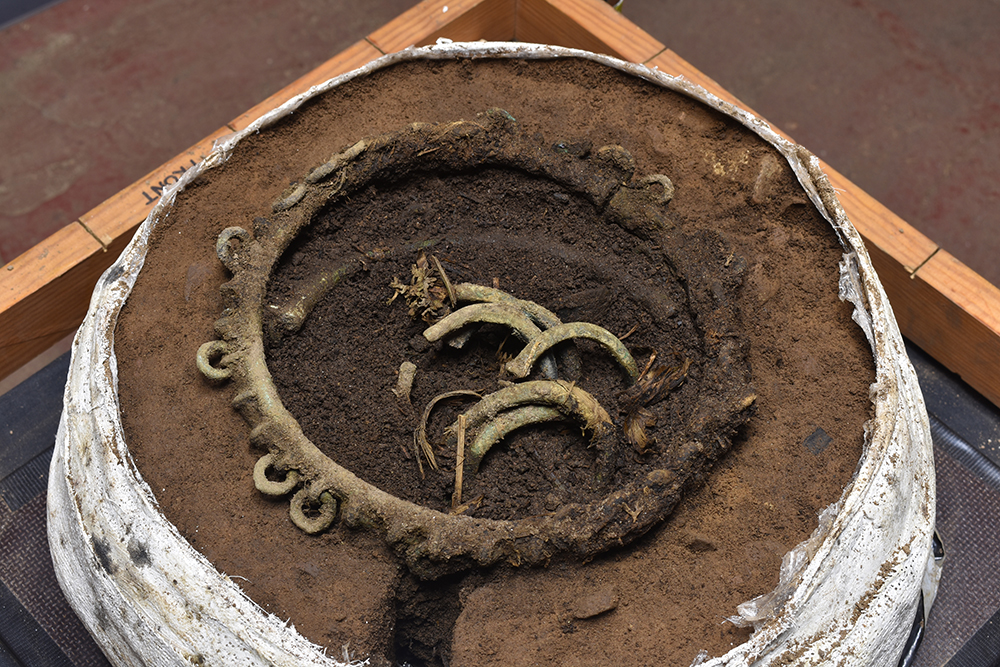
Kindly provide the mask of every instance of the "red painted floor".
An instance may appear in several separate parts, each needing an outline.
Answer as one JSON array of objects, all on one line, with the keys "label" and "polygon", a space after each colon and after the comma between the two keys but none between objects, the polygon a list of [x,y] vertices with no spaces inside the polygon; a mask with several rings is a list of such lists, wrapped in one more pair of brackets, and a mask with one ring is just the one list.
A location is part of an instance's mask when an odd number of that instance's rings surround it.
[{"label": "red painted floor", "polygon": [[[781,0],[754,3],[687,0],[625,0],[624,14],[824,159],[929,237],[995,284],[1000,285],[1000,89],[1000,3],[977,0],[850,0],[822,3]],[[381,0],[292,3],[275,0],[218,0],[210,4],[191,0],[67,0],[0,30],[0,265],[7,262],[271,94],[416,3],[412,0]]]}]

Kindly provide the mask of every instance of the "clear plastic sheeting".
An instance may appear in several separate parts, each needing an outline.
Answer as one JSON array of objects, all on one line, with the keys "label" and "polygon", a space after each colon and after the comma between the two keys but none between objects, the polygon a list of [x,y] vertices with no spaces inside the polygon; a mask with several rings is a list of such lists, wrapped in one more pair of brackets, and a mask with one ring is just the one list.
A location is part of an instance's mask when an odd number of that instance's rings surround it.
[{"label": "clear plastic sheeting", "polygon": [[827,533],[834,518],[840,510],[838,502],[827,507],[819,516],[819,525],[810,538],[786,553],[782,560],[779,572],[779,583],[774,590],[738,605],[737,614],[726,619],[739,627],[754,627],[757,631],[768,620],[776,616],[782,609],[785,603],[791,596],[799,582],[801,573],[815,554],[823,538]]}]

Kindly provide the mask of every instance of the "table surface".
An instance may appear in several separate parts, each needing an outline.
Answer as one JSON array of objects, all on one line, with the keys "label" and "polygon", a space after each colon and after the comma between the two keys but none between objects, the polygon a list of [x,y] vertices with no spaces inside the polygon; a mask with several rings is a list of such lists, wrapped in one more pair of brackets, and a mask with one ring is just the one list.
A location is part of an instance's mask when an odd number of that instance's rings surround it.
[{"label": "table surface", "polygon": [[[910,665],[917,667],[995,667],[1000,664],[1000,481],[1000,411],[913,345],[907,349],[916,370],[932,419],[946,430],[935,429],[935,453],[938,495],[937,528],[945,549],[945,572],[921,642]],[[0,398],[0,667],[13,666],[71,665],[77,667],[108,664],[61,594],[52,567],[45,530],[45,506],[48,469],[62,406],[62,395],[69,363],[69,352]]]}]

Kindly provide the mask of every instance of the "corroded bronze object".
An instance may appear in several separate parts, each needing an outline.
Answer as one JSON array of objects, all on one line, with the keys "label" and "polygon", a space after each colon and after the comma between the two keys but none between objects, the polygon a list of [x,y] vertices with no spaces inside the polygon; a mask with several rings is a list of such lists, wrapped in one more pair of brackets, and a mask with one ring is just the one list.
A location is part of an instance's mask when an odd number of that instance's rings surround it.
[{"label": "corroded bronze object", "polygon": [[[284,406],[266,364],[265,337],[294,334],[329,289],[366,262],[363,253],[336,266],[285,305],[266,303],[267,285],[283,252],[318,213],[370,184],[417,172],[452,173],[487,167],[515,169],[549,179],[589,200],[608,221],[646,239],[658,239],[667,226],[663,212],[673,194],[673,185],[664,174],[636,177],[633,157],[620,146],[606,146],[580,156],[530,137],[507,111],[492,108],[473,119],[441,124],[414,123],[399,131],[359,141],[316,168],[286,190],[252,226],[226,228],[217,239],[217,255],[234,277],[221,287],[226,307],[215,326],[220,339],[205,343],[197,353],[197,365],[208,380],[233,383],[233,405],[249,424],[251,444],[264,452],[253,471],[258,491],[275,497],[291,494],[290,518],[308,534],[323,531],[338,519],[348,526],[380,531],[417,575],[428,578],[473,566],[538,564],[564,553],[585,559],[635,540],[670,514],[685,488],[727,449],[732,432],[749,416],[754,401],[745,344],[738,332],[732,289],[739,277],[718,281],[706,276],[706,267],[687,261],[682,247],[677,250],[672,269],[681,275],[708,362],[696,370],[711,388],[686,427],[686,441],[677,444],[678,458],[672,466],[650,470],[591,503],[567,503],[553,513],[510,521],[447,514],[389,495],[329,458],[305,436],[295,417]],[[469,284],[450,285],[443,275],[450,301],[473,303],[428,329],[427,340],[447,337],[470,321],[501,321],[510,324],[528,344],[505,368],[514,378],[526,380],[535,366],[546,379],[518,383],[487,397],[461,421],[477,431],[469,449],[469,465],[475,468],[494,442],[523,425],[564,417],[581,421],[602,453],[602,465],[614,466],[615,450],[630,442],[614,419],[582,389],[557,378],[560,364],[580,362],[547,352],[553,345],[581,335],[599,342],[621,365],[623,390],[641,418],[642,407],[684,381],[688,366],[668,377],[655,368],[642,372],[621,340],[591,323],[563,323],[542,306],[490,288]],[[739,272],[741,263],[725,263],[724,271]],[[504,407],[491,408],[491,399]]]}]

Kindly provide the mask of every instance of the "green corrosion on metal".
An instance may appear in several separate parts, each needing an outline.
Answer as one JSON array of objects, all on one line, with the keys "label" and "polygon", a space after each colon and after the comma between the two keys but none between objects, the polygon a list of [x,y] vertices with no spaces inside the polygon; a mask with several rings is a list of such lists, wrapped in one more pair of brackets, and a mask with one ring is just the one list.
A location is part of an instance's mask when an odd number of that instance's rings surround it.
[{"label": "green corrosion on metal", "polygon": [[481,302],[509,304],[524,312],[528,317],[542,328],[547,329],[557,326],[562,323],[555,314],[534,302],[518,298],[508,293],[498,289],[471,283],[462,283],[454,286],[456,299],[461,302]]},{"label": "green corrosion on metal", "polygon": [[[593,396],[573,383],[564,381],[537,380],[512,385],[486,396],[465,414],[468,428],[475,429],[492,420],[503,411],[523,405],[545,405],[555,408],[568,417],[573,417],[584,423],[585,428],[592,429],[611,424],[610,416]],[[449,440],[454,439],[454,435],[457,431],[457,422],[448,427]]]},{"label": "green corrosion on metal", "polygon": [[486,322],[505,325],[512,329],[520,339],[526,342],[537,337],[542,332],[529,318],[524,312],[515,307],[502,303],[480,303],[463,307],[442,319],[424,331],[423,336],[430,342],[434,342],[455,331],[472,323]]},{"label": "green corrosion on metal", "polygon": [[[502,290],[472,283],[463,283],[454,286],[455,299],[461,302],[494,303],[510,305],[525,313],[540,329],[548,329],[563,324],[557,315],[534,302],[518,298]],[[572,348],[561,351],[560,360],[564,367],[570,371],[570,377],[579,376],[580,366],[579,357]],[[541,363],[542,375],[548,379],[558,379],[558,371],[556,362],[550,354],[542,355]],[[461,347],[461,343],[456,347]]]},{"label": "green corrosion on metal", "polygon": [[[539,327],[535,325],[525,311],[511,303],[505,302],[492,302],[488,303],[477,303],[460,308],[424,331],[423,336],[430,342],[434,342],[473,323],[486,323],[503,324],[513,330],[517,337],[526,342],[536,339],[541,333]],[[541,361],[543,375],[550,379],[558,378],[554,360],[546,358]],[[456,293],[456,300],[460,300]]]},{"label": "green corrosion on metal", "polygon": [[543,405],[527,405],[504,412],[498,415],[480,429],[472,445],[468,448],[466,461],[470,464],[473,470],[477,470],[482,459],[492,446],[501,441],[515,430],[525,427],[566,419],[566,415],[560,409]]},{"label": "green corrosion on metal", "polygon": [[[345,526],[379,531],[417,577],[431,578],[476,566],[542,564],[563,553],[587,559],[636,539],[663,519],[676,505],[688,474],[666,469],[644,473],[591,502],[567,503],[556,512],[509,521],[447,514],[403,500],[371,485],[324,454],[307,436],[283,404],[266,363],[265,332],[295,333],[328,291],[375,258],[368,252],[337,259],[283,304],[266,303],[269,279],[295,239],[325,212],[342,205],[374,183],[427,173],[462,174],[482,168],[513,169],[547,179],[591,203],[608,222],[641,236],[653,234],[663,226],[663,209],[672,194],[672,184],[664,175],[634,178],[636,163],[627,150],[614,144],[574,156],[554,149],[501,109],[492,109],[471,119],[444,123],[412,123],[395,132],[361,139],[306,173],[259,212],[251,230],[236,226],[225,228],[216,241],[216,253],[233,278],[221,287],[223,311],[215,326],[218,339],[201,346],[194,358],[200,371],[208,380],[232,382],[232,403],[249,425],[251,446],[264,453],[254,467],[254,484],[263,495],[292,496],[288,510],[293,523],[308,534],[320,533],[339,519]],[[598,451],[594,478],[611,482],[615,477],[620,435],[606,410],[585,389],[555,378],[555,369],[548,380],[527,380],[487,395],[465,413],[475,438],[469,449],[469,462],[477,465],[493,446],[517,429],[562,418],[579,424],[591,434],[588,445]],[[635,361],[619,339],[593,323],[563,324],[556,315],[538,304],[489,287],[462,282],[448,286],[450,305],[468,304],[427,332],[428,341],[482,321],[507,325],[526,342],[523,352],[506,366],[517,378],[526,378],[536,363],[557,365],[550,348],[579,337],[595,340],[611,352],[633,380],[637,374]],[[435,462],[425,431],[430,410],[441,398],[475,393],[462,391],[443,394],[430,401],[415,429],[419,455]],[[554,351],[563,368],[580,363],[571,344]],[[713,424],[717,410],[706,409],[698,424]],[[410,252],[435,239],[395,249]]]},{"label": "green corrosion on metal", "polygon": [[593,324],[584,322],[574,322],[560,325],[547,330],[531,341],[516,358],[506,364],[506,368],[514,377],[521,378],[526,377],[539,357],[556,344],[575,338],[586,338],[596,341],[608,350],[633,380],[637,379],[639,371],[635,360],[621,341],[605,329]]}]

